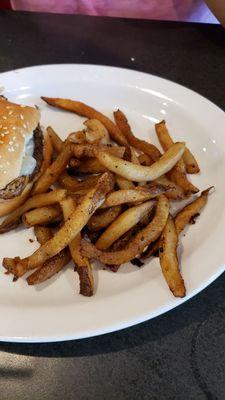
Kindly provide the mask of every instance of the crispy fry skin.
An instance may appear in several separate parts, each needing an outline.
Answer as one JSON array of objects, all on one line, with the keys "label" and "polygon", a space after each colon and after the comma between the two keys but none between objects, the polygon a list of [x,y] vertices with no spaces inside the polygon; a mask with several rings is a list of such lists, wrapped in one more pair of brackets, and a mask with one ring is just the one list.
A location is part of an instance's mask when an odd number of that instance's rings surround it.
[{"label": "crispy fry skin", "polygon": [[[165,152],[173,143],[174,143],[172,139],[166,126],[166,122],[164,120],[159,123],[155,125],[156,132],[160,142]],[[188,173],[193,174],[197,173],[201,170],[200,169],[197,162],[195,158],[188,148],[185,148],[185,150],[182,157],[185,165],[186,171]]]},{"label": "crispy fry skin", "polygon": [[118,206],[112,207],[102,211],[100,214],[94,214],[89,220],[87,225],[90,231],[94,231],[94,232],[106,227],[115,220],[121,212],[122,209],[120,205]]},{"label": "crispy fry skin", "polygon": [[53,235],[51,229],[45,226],[37,225],[35,225],[34,229],[34,233],[38,242],[41,244],[43,244],[49,240]]},{"label": "crispy fry skin", "polygon": [[174,220],[175,220],[175,224],[178,234],[181,232],[190,221],[192,217],[199,213],[201,210],[206,204],[208,199],[208,195],[210,191],[214,187],[210,187],[202,192],[200,196],[192,202],[190,203],[177,213],[177,214]]},{"label": "crispy fry skin", "polygon": [[132,207],[128,209],[124,212],[116,219],[112,223],[103,233],[96,242],[95,246],[100,250],[104,250],[108,248],[118,239],[125,233],[132,228],[142,220],[143,216],[148,214],[153,207],[155,202],[150,201],[144,203],[137,206]]},{"label": "crispy fry skin", "polygon": [[113,264],[117,265],[128,262],[142,252],[144,248],[157,239],[160,235],[166,223],[168,217],[169,211],[169,203],[167,198],[163,194],[159,198],[156,208],[156,212],[153,219],[145,228],[141,230],[129,244],[125,249],[119,251],[113,252],[110,251],[106,252],[98,250],[95,246],[88,242],[83,239],[81,243],[82,250],[82,254],[90,258],[98,259],[105,264]]},{"label": "crispy fry skin", "polygon": [[23,215],[22,220],[25,226],[27,227],[31,227],[37,225],[48,223],[54,220],[58,217],[60,216],[61,212],[60,208],[56,205],[51,205],[53,206],[48,206],[37,208],[33,210],[29,211]]},{"label": "crispy fry skin", "polygon": [[177,254],[178,236],[174,222],[171,216],[169,216],[166,224],[161,235],[159,243],[159,258],[162,271],[166,281],[170,289],[175,297],[184,297],[186,293],[186,289],[185,288],[183,279],[180,272]]},{"label": "crispy fry skin", "polygon": [[126,144],[127,142],[124,136],[118,127],[107,117],[98,111],[87,105],[81,102],[65,99],[55,98],[41,97],[45,102],[54,107],[60,108],[69,111],[73,112],[81,116],[85,117],[89,119],[96,119],[100,121],[105,127],[108,131],[113,140],[122,145]]},{"label": "crispy fry skin", "polygon": [[51,140],[52,145],[54,149],[57,153],[60,153],[62,150],[63,146],[63,142],[62,140],[53,129],[53,128],[49,126],[47,129],[47,131]]},{"label": "crispy fry skin", "polygon": [[34,285],[42,283],[49,279],[59,272],[70,262],[71,258],[71,257],[67,249],[64,249],[53,257],[45,262],[43,265],[30,275],[26,278],[28,285]]},{"label": "crispy fry skin", "polygon": [[117,125],[126,138],[129,144],[136,148],[140,150],[144,153],[148,155],[155,161],[156,161],[160,158],[161,154],[157,147],[143,140],[136,138],[133,134],[130,127],[126,117],[122,111],[118,110],[114,113],[114,117]]},{"label": "crispy fry skin", "polygon": [[[92,296],[94,292],[94,281],[92,268],[91,264],[87,258],[82,255],[80,249],[81,235],[79,232],[76,237],[69,243],[69,248],[71,256],[76,266],[77,271],[79,276],[80,286],[80,294],[87,296]],[[72,198],[67,198],[60,203],[64,214],[65,222],[69,218],[76,209],[76,205]]]},{"label": "crispy fry skin", "polygon": [[159,185],[153,185],[150,187],[138,187],[133,189],[129,189],[119,190],[108,194],[105,201],[101,207],[99,208],[106,208],[128,203],[133,203],[146,201],[156,197],[164,193],[168,190],[165,186]]},{"label": "crispy fry skin", "polygon": [[66,190],[62,189],[58,189],[58,190],[47,192],[49,193],[39,194],[31,197],[20,207],[12,213],[4,220],[0,226],[0,234],[8,231],[11,230],[20,219],[23,214],[32,209],[36,208],[50,205],[55,204],[61,201],[66,195]]}]

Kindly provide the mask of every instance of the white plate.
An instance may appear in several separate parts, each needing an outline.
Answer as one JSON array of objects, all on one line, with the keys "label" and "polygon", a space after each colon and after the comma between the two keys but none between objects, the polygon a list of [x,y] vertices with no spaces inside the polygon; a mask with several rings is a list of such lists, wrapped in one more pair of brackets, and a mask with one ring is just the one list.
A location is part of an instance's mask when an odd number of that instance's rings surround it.
[{"label": "white plate", "polygon": [[[207,206],[195,225],[189,228],[186,236],[181,238],[182,247],[181,267],[187,290],[187,296],[183,299],[175,299],[169,291],[160,271],[158,260],[153,260],[140,269],[130,265],[121,268],[117,274],[101,270],[95,273],[96,294],[91,298],[85,298],[78,294],[78,280],[71,268],[49,281],[37,287],[28,287],[23,278],[13,284],[10,277],[1,272],[0,277],[0,340],[29,342],[56,341],[88,337],[121,329],[155,317],[173,308],[187,300],[203,289],[224,271],[225,257],[224,241],[225,229],[225,187],[224,183],[225,169],[225,114],[216,106],[196,93],[174,83],[157,77],[133,71],[109,67],[86,65],[51,65],[34,67],[4,73],[0,75],[0,85],[5,87],[5,95],[12,101],[31,105],[36,104],[41,108],[43,126],[52,125],[62,136],[81,127],[83,119],[70,113],[60,112],[49,107],[40,100],[41,95],[72,98],[84,101],[112,117],[112,111],[119,107],[126,113],[136,135],[157,143],[154,132],[154,123],[165,118],[175,140],[185,140],[193,151],[200,163],[202,173],[198,176],[192,176],[192,181],[202,189],[215,184],[216,190],[211,196]],[[35,243],[31,244],[28,239],[33,237],[32,230],[20,229],[0,236],[1,259],[5,256],[24,256],[33,252],[36,247]]]}]

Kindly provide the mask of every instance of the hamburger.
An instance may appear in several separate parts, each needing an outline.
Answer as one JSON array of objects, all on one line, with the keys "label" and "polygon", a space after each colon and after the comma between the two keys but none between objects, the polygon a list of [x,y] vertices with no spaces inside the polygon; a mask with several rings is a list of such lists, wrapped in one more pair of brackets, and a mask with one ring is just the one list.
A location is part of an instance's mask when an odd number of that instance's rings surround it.
[{"label": "hamburger", "polygon": [[43,158],[43,134],[39,123],[40,117],[40,113],[37,108],[26,106],[16,104],[8,101],[4,96],[0,96],[0,217],[5,215],[13,211],[24,203],[30,192],[34,183],[38,178]]}]

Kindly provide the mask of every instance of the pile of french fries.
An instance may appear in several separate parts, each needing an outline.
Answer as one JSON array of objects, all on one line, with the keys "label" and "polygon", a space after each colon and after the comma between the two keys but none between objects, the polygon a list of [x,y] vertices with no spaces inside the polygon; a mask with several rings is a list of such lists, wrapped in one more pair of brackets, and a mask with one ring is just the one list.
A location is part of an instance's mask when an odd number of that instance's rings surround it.
[{"label": "pile of french fries", "polygon": [[64,142],[51,127],[47,128],[44,143],[44,159],[40,176],[34,185],[30,196],[23,205],[9,215],[0,225],[0,233],[7,232],[22,223],[28,228],[33,227],[40,247],[28,257],[3,258],[3,266],[16,280],[28,273],[27,284],[34,285],[42,283],[66,267],[72,259],[80,284],[80,294],[91,297],[94,293],[93,260],[101,261],[103,267],[116,272],[122,264],[131,261],[139,266],[145,259],[158,254],[161,269],[169,288],[175,297],[184,297],[186,293],[185,285],[181,274],[177,252],[180,234],[205,205],[211,188],[205,190],[193,199],[175,215],[170,214],[170,203],[188,198],[200,191],[189,180],[187,174],[199,173],[199,167],[195,158],[184,142],[174,143],[163,120],[154,127],[164,154],[154,145],[135,137],[124,114],[119,110],[114,113],[114,122],[101,113],[83,103],[71,100],[43,97],[42,99],[51,106],[66,110],[87,118],[83,130],[71,133]]}]

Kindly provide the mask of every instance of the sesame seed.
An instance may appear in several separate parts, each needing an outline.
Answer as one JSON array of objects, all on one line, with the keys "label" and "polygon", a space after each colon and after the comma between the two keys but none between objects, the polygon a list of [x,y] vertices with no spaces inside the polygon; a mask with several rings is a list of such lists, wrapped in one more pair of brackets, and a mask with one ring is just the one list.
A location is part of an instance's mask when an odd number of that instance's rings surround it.
[{"label": "sesame seed", "polygon": [[10,165],[10,162],[8,161],[5,163],[8,165]]},{"label": "sesame seed", "polygon": [[20,104],[21,108],[25,108],[27,106],[25,105],[21,105]]},{"label": "sesame seed", "polygon": [[14,126],[13,125],[12,130],[16,130],[16,127]]},{"label": "sesame seed", "polygon": [[25,119],[24,118],[24,117],[21,113],[20,116],[21,120]]},{"label": "sesame seed", "polygon": [[4,143],[1,139],[0,142],[0,144],[3,144]]},{"label": "sesame seed", "polygon": [[11,152],[11,148],[9,146],[8,151]]},{"label": "sesame seed", "polygon": [[3,127],[3,130],[7,130],[7,127]]},{"label": "sesame seed", "polygon": [[6,174],[6,170],[4,170],[3,173]]},{"label": "sesame seed", "polygon": [[16,138],[16,136],[13,136],[13,140],[17,139]]},{"label": "sesame seed", "polygon": [[23,126],[25,128],[28,126],[24,123]]},{"label": "sesame seed", "polygon": [[4,133],[1,133],[1,137],[4,137],[5,136]]},{"label": "sesame seed", "polygon": [[8,118],[5,116],[1,117],[5,120]]},{"label": "sesame seed", "polygon": [[5,134],[3,135],[8,135],[9,133],[9,131],[7,131],[3,133]]},{"label": "sesame seed", "polygon": [[13,111],[14,110],[10,110],[9,113],[9,115],[12,115]]},{"label": "sesame seed", "polygon": [[9,145],[13,145],[13,141],[9,141]]},{"label": "sesame seed", "polygon": [[24,134],[22,136],[24,139],[26,135]]},{"label": "sesame seed", "polygon": [[13,152],[16,150],[12,147],[11,150]]}]

